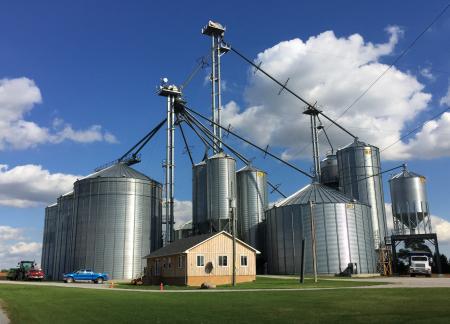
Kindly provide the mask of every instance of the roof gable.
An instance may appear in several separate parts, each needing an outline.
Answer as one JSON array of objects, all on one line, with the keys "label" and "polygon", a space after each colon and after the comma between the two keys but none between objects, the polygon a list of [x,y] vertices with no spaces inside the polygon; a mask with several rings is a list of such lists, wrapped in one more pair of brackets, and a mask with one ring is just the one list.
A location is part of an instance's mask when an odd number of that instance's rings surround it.
[{"label": "roof gable", "polygon": [[[149,258],[166,256],[183,253],[188,253],[192,249],[215,237],[223,234],[232,239],[232,235],[224,231],[220,231],[222,232],[204,234],[200,235],[193,236],[175,241],[166,246],[155,251],[144,257],[145,258]],[[259,254],[260,252],[251,246],[240,240],[236,238],[236,241],[255,252],[255,253]]]}]

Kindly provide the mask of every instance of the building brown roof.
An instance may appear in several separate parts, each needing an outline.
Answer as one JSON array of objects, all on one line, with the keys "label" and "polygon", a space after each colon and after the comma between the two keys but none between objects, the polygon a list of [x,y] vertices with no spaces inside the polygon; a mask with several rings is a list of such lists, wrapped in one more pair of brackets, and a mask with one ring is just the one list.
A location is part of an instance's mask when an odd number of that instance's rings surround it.
[{"label": "building brown roof", "polygon": [[[232,237],[228,232],[222,231],[223,232],[218,232],[199,235],[188,237],[183,239],[177,240],[164,247],[157,250],[144,257],[145,258],[149,258],[173,255],[186,252],[186,251],[211,238],[222,233],[226,234],[226,235]],[[259,251],[242,241],[237,239],[238,242],[244,245],[253,250],[258,254],[260,253]]]}]

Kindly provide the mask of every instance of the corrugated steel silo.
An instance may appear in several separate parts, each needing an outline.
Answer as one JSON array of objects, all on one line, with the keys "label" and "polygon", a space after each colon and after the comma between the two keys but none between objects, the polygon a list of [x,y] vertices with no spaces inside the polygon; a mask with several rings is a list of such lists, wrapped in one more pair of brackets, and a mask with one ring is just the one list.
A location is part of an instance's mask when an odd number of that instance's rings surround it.
[{"label": "corrugated steel silo", "polygon": [[43,242],[41,262],[41,267],[43,270],[47,279],[53,279],[53,268],[55,252],[56,225],[56,221],[58,216],[58,204],[57,203],[50,205],[45,208],[45,218],[44,223]]},{"label": "corrugated steel silo", "polygon": [[377,147],[355,140],[353,143],[337,151],[337,156],[339,171],[339,185],[341,189],[345,194],[371,206],[372,222],[374,233],[375,247],[378,248],[380,244],[384,242],[387,232],[386,216],[385,211],[384,198],[381,175],[375,175],[381,173],[380,157],[380,153]]},{"label": "corrugated steel silo", "polygon": [[118,163],[74,183],[76,227],[74,258],[74,268],[90,268],[96,271],[109,273],[113,279],[130,279],[142,274],[146,261],[141,258],[162,246],[161,220],[162,208],[162,185],[123,163]]},{"label": "corrugated steel silo", "polygon": [[199,163],[194,165],[192,169],[192,214],[193,222],[192,220],[193,229],[194,233],[198,234],[203,233],[207,233],[209,229],[207,222],[208,218],[207,215],[207,172],[206,163],[207,162],[203,161]]},{"label": "corrugated steel silo", "polygon": [[398,234],[423,234],[432,232],[431,225],[429,207],[426,188],[426,178],[423,176],[405,169],[401,172],[393,176],[389,181],[390,187],[392,206],[392,210],[394,222],[394,231]]},{"label": "corrugated steel silo", "polygon": [[73,192],[70,192],[58,198],[58,213],[56,221],[55,244],[55,252],[53,266],[53,280],[63,280],[63,274],[72,271],[73,252],[74,216],[74,196]]},{"label": "corrugated steel silo", "polygon": [[[372,225],[371,221],[370,206],[351,199],[340,192],[318,183],[314,183],[305,187],[276,205],[266,212],[266,245],[267,269],[270,274],[295,274],[300,273],[301,261],[301,249],[302,239],[305,239],[305,273],[313,273],[312,256],[312,245],[311,214],[314,216],[316,244],[317,270],[319,274],[335,274],[344,271],[350,263],[357,263],[358,273],[376,273],[376,254],[374,246]],[[309,201],[313,201],[312,212]]]},{"label": "corrugated steel silo", "polygon": [[326,185],[335,189],[339,189],[339,178],[337,158],[335,154],[329,154],[320,162],[321,174],[320,181],[321,183]]},{"label": "corrugated steel silo", "polygon": [[222,152],[212,155],[206,162],[207,170],[207,214],[210,225],[210,230],[216,231],[229,230],[230,206],[230,200],[236,200],[236,160]]},{"label": "corrugated steel silo", "polygon": [[264,213],[268,206],[267,176],[265,172],[250,166],[247,166],[236,172],[237,194],[237,225],[239,237],[245,242],[258,249],[261,247],[261,235],[259,225],[264,219]]},{"label": "corrugated steel silo", "polygon": [[174,231],[175,235],[174,236],[175,240],[183,239],[188,237],[192,236],[193,226],[192,221],[188,221],[180,226]]}]

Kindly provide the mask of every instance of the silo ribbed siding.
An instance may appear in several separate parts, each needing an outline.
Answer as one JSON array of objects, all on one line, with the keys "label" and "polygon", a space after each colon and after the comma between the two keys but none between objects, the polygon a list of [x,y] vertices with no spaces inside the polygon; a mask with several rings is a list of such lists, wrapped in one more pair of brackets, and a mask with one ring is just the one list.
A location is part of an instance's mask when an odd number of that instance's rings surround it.
[{"label": "silo ribbed siding", "polygon": [[266,176],[265,172],[247,166],[240,170],[236,173],[237,185],[237,224],[239,236],[245,242],[258,249],[261,249],[262,242],[260,233],[261,233],[259,226],[264,219],[264,213],[268,205],[268,197]]},{"label": "silo ribbed siding", "polygon": [[389,180],[390,186],[392,209],[394,220],[394,230],[398,234],[423,234],[432,232],[431,224],[429,222],[429,207],[426,188],[426,178],[416,173],[409,171],[405,169],[401,172],[395,175]]},{"label": "silo ribbed siding", "polygon": [[301,249],[302,239],[305,238],[305,273],[313,273],[312,255],[311,214],[308,201],[314,201],[313,210],[315,224],[316,242],[317,270],[319,274],[334,274],[342,272],[351,263],[357,263],[359,273],[376,273],[376,255],[374,247],[370,208],[368,205],[355,202],[336,191],[322,185],[314,184],[306,187],[266,212],[266,249],[268,272],[272,274],[300,274],[301,260]]},{"label": "silo ribbed siding", "polygon": [[387,234],[387,229],[382,180],[381,175],[373,176],[381,172],[380,157],[380,153],[377,147],[363,143],[355,140],[355,142],[337,151],[337,156],[339,171],[339,184],[342,190],[345,194],[358,200],[363,203],[367,203],[372,207],[371,214],[374,233],[375,246],[377,249],[379,245],[384,239]]},{"label": "silo ribbed siding", "polygon": [[141,179],[112,177],[96,177],[80,180],[75,183],[76,214],[76,228],[74,262],[74,268],[91,268],[98,272],[107,272],[115,279],[130,279],[142,274],[146,262],[141,258],[161,246],[161,198],[162,192],[161,185],[153,181]]},{"label": "silo ribbed siding", "polygon": [[233,158],[222,153],[218,153],[206,160],[207,170],[207,212],[208,221],[212,223],[216,231],[228,229],[228,225],[230,216],[230,199],[236,199],[236,162]]},{"label": "silo ribbed siding", "polygon": [[192,207],[193,227],[194,233],[206,233],[210,227],[207,224],[207,182],[207,177],[206,162],[202,161],[194,166],[192,170]]},{"label": "silo ribbed siding", "polygon": [[53,280],[63,280],[63,274],[72,271],[73,241],[74,204],[73,201],[73,192],[59,197],[58,200],[58,209],[55,227],[55,252],[53,264],[52,277]]},{"label": "silo ribbed siding", "polygon": [[56,223],[58,212],[58,206],[59,205],[56,204],[46,207],[45,212],[44,230],[43,237],[43,244],[41,262],[41,267],[43,270],[47,279],[53,279],[53,269],[55,250],[55,241]]}]

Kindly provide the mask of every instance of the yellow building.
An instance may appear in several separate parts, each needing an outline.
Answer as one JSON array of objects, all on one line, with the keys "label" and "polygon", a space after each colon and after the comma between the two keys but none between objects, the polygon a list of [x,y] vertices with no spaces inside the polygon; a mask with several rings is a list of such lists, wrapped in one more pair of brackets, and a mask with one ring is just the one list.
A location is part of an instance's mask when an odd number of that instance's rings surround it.
[{"label": "yellow building", "polygon": [[[147,260],[147,271],[146,275],[151,284],[161,284],[178,285],[199,286],[203,283],[208,283],[217,285],[228,284],[232,283],[232,236],[223,230],[222,232],[194,236],[178,240],[156,251],[145,257]],[[256,277],[256,254],[261,254],[258,250],[241,241],[236,238],[236,283],[254,281]]]}]

